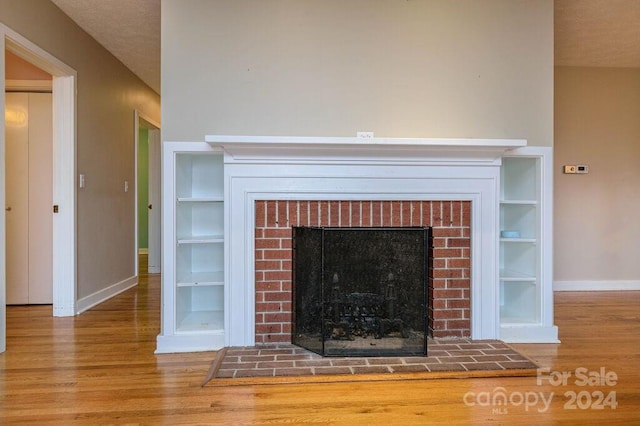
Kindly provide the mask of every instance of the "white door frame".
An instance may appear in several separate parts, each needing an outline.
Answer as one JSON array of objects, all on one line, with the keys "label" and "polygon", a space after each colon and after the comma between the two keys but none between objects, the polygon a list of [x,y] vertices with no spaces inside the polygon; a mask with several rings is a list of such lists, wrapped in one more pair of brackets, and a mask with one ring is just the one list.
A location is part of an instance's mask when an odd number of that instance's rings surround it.
[{"label": "white door frame", "polygon": [[[135,272],[139,277],[138,248],[139,241],[138,236],[139,223],[138,218],[138,184],[139,129],[142,125],[149,129],[149,186],[160,185],[160,179],[152,179],[154,174],[160,175],[161,161],[154,161],[155,157],[152,153],[160,154],[161,150],[160,141],[160,124],[143,113],[136,109],[134,113],[135,157],[135,246]],[[149,218],[149,257],[148,273],[160,273],[161,249],[161,231],[160,216],[152,221],[150,213]],[[161,193],[161,188],[157,187],[154,191],[149,190],[149,202],[155,206],[155,213],[160,214],[161,210],[160,199],[157,200],[152,197],[152,192],[159,197]],[[151,146],[156,143],[159,146]]]},{"label": "white door frame", "polygon": [[[76,190],[75,186],[76,164],[76,71],[24,37],[0,23],[0,94],[0,109],[4,111],[5,74],[4,51],[8,50],[49,73],[53,76],[52,88],[53,108],[53,203],[58,206],[58,213],[53,215],[53,316],[71,316],[76,314]],[[0,207],[0,252],[0,352],[6,351],[6,272],[5,187],[6,183],[5,168],[5,159],[4,120],[0,120]]]}]

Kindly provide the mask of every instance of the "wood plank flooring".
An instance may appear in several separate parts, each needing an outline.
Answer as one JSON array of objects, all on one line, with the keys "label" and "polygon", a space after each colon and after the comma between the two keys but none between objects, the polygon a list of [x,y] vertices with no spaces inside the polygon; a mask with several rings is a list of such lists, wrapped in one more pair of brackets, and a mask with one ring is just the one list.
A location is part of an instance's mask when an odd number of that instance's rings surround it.
[{"label": "wood plank flooring", "polygon": [[[561,345],[515,345],[516,349],[550,370],[540,379],[534,377],[256,385],[201,388],[214,354],[202,353],[153,355],[160,322],[160,277],[143,275],[139,286],[74,318],[52,318],[50,306],[8,307],[7,330],[7,352],[0,355],[0,424],[251,424],[298,423],[366,425],[389,424],[640,424],[640,292],[556,293],[556,323],[560,328]],[[580,368],[584,368],[585,375],[611,371],[608,383],[583,384]],[[563,372],[572,374],[565,383],[553,383]],[[616,409],[612,408],[611,392],[615,392]],[[611,372],[617,376],[614,386]]]}]

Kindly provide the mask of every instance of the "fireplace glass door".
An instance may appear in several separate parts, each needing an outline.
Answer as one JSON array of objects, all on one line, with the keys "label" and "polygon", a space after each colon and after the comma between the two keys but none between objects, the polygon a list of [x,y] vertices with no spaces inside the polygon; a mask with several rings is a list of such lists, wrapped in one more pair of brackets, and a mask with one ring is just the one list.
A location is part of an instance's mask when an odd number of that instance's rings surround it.
[{"label": "fireplace glass door", "polygon": [[428,260],[430,241],[430,228],[420,227],[347,228],[313,227],[293,227],[293,310],[292,343],[324,356],[403,356],[426,355]]}]

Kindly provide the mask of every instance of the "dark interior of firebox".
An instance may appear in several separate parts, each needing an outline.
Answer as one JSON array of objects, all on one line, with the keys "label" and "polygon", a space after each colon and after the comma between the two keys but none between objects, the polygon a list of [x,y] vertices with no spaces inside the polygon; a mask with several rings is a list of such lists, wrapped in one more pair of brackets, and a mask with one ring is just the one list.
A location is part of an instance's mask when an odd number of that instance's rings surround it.
[{"label": "dark interior of firebox", "polygon": [[403,356],[426,355],[428,267],[428,257],[430,242],[430,227],[367,228],[294,227],[293,232],[293,307],[292,343],[324,356]]}]

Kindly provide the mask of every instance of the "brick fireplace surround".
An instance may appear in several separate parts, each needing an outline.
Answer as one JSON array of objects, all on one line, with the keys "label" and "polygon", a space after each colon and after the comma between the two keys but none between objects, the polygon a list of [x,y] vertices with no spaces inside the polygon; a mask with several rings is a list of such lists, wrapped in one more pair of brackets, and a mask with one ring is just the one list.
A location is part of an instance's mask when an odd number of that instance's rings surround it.
[{"label": "brick fireplace surround", "polygon": [[255,344],[282,343],[291,343],[292,297],[292,252],[291,247],[293,226],[320,226],[347,227],[432,226],[433,248],[430,253],[428,301],[429,336],[434,338],[459,337],[471,337],[470,309],[471,223],[471,201],[425,201],[407,200],[403,201],[317,200],[256,200],[255,208]]}]

